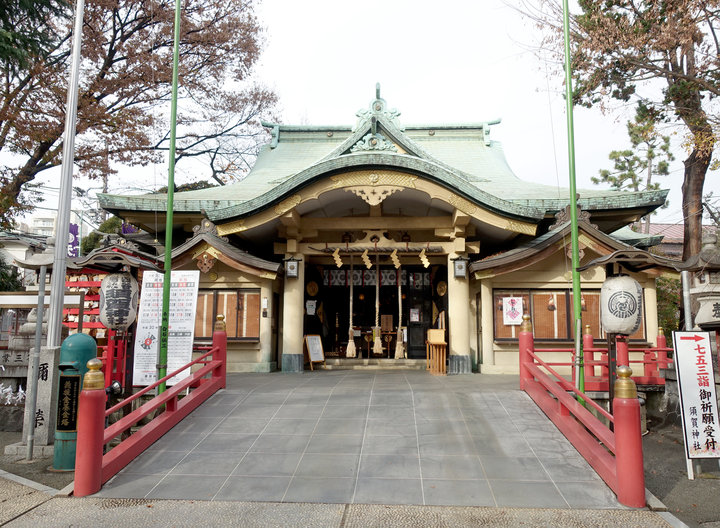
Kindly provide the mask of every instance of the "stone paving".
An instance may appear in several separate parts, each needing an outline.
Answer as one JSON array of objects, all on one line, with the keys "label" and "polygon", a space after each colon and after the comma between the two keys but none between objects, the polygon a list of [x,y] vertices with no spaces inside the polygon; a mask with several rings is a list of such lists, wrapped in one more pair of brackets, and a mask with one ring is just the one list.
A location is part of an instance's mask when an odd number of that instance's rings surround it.
[{"label": "stone paving", "polygon": [[229,374],[228,388],[214,396],[107,483],[95,497],[134,499],[180,499],[218,501],[253,501],[295,503],[433,505],[502,507],[623,509],[611,491],[534,403],[517,388],[517,377],[477,375],[438,377],[416,371],[320,371],[297,374]]}]

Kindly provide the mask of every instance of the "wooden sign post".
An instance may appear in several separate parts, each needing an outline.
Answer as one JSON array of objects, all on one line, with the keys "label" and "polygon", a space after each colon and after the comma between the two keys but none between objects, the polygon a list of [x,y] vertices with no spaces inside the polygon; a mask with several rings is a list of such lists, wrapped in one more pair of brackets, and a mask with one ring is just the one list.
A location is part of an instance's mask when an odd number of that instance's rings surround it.
[{"label": "wooden sign post", "polygon": [[307,355],[311,371],[313,370],[313,363],[321,363],[325,367],[325,358],[320,335],[306,335],[304,338],[305,348],[305,352]]}]

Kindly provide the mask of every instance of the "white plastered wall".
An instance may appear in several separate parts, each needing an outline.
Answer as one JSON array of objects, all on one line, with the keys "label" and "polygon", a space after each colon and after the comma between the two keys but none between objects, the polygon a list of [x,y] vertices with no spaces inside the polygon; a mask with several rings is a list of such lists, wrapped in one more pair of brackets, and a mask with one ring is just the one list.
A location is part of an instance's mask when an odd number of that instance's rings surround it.
[{"label": "white plastered wall", "polygon": [[[517,342],[511,343],[497,342],[494,338],[494,326],[495,308],[493,300],[493,291],[497,289],[572,289],[572,283],[569,260],[563,254],[558,253],[525,269],[494,277],[477,280],[473,279],[470,286],[471,300],[480,295],[480,313],[476,319],[480,319],[479,338],[471,339],[471,343],[480,342],[479,355],[481,359],[480,372],[488,374],[517,374],[519,370]],[[644,316],[647,342],[655,345],[658,330],[656,286],[654,277],[643,274],[630,274],[642,285],[644,293]],[[598,266],[581,273],[581,285],[583,289],[600,289],[605,278],[604,267]],[[567,361],[567,355],[550,353],[543,356],[549,361]],[[570,348],[573,343],[563,342],[556,344],[545,344],[541,346]],[[587,250],[581,265],[599,256]],[[637,365],[632,369],[639,375],[642,369]],[[631,359],[640,359],[641,353],[635,353]]]}]

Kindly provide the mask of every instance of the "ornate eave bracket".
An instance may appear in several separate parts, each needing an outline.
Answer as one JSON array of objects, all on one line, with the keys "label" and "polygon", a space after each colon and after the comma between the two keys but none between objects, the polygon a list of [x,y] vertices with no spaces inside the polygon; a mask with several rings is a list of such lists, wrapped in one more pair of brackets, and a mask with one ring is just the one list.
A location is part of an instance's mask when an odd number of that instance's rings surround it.
[{"label": "ornate eave bracket", "polygon": [[[549,228],[550,231],[558,229],[571,220],[570,205],[569,205],[554,215],[556,220]],[[578,221],[583,221],[592,225],[592,227],[597,229],[597,225],[590,223],[591,214],[587,211],[583,211],[579,205],[577,207],[577,217]]]},{"label": "ornate eave bracket", "polygon": [[217,226],[214,223],[207,219],[203,219],[200,225],[193,226],[193,237],[205,234],[213,236],[218,238],[226,242],[228,241],[228,238],[219,235]]}]

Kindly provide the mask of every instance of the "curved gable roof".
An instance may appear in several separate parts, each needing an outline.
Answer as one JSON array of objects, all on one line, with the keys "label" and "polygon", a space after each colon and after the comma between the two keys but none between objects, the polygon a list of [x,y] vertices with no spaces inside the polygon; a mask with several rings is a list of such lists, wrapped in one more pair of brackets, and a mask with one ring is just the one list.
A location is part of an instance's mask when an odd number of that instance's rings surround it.
[{"label": "curved gable roof", "polygon": [[[271,142],[263,147],[252,170],[242,181],[226,186],[174,194],[174,211],[197,213],[204,211],[213,222],[227,222],[257,213],[287,199],[299,190],[321,178],[339,171],[378,167],[404,171],[430,180],[449,189],[481,207],[504,216],[535,222],[564,208],[568,201],[568,190],[520,180],[510,168],[499,143],[489,140],[489,126],[500,121],[468,125],[419,126],[402,127],[397,120],[398,112],[387,109],[385,101],[378,94],[369,109],[358,113],[358,121],[355,127],[288,126],[263,124],[271,129]],[[641,210],[645,213],[663,205],[668,190],[637,193],[600,190],[582,190],[579,205],[586,210]],[[166,208],[166,194],[127,196],[104,194],[99,199],[103,208],[121,215],[123,211],[163,212]]]}]

